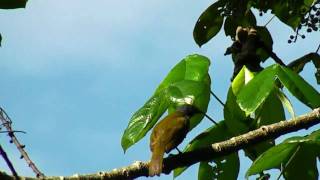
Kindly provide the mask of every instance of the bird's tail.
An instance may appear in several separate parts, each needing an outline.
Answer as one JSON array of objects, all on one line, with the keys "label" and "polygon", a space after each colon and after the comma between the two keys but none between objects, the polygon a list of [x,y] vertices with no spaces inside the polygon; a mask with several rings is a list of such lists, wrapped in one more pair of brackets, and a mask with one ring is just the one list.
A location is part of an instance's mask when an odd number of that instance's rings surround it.
[{"label": "bird's tail", "polygon": [[159,147],[161,148],[155,148],[152,154],[151,160],[149,164],[149,176],[156,176],[154,175],[160,176],[160,175],[162,171],[162,165],[164,153],[165,151],[163,147]]}]

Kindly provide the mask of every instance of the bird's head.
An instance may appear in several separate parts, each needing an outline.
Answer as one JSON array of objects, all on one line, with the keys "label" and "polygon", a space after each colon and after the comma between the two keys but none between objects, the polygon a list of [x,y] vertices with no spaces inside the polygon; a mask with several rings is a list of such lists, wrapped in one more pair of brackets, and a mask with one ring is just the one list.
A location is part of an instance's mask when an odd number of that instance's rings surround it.
[{"label": "bird's head", "polygon": [[193,105],[187,104],[185,104],[177,107],[177,111],[181,112],[187,116],[191,117],[192,116],[199,113],[202,113],[198,108]]}]

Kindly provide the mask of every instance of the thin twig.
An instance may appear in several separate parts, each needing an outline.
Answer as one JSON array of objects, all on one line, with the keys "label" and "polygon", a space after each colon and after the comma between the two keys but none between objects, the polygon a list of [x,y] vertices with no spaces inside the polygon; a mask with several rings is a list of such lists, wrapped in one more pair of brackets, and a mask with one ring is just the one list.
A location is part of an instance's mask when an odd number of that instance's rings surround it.
[{"label": "thin twig", "polygon": [[26,132],[24,131],[15,130],[13,131],[0,131],[0,133],[21,133],[26,134]]},{"label": "thin twig", "polygon": [[279,180],[282,175],[283,174],[285,169],[286,169],[293,159],[299,150],[300,150],[301,146],[299,145],[295,152],[294,152],[290,158],[282,169],[277,179],[278,180]]},{"label": "thin twig", "polygon": [[3,158],[5,161],[7,165],[12,173],[13,176],[17,179],[19,179],[18,175],[13,165],[12,164],[12,163],[8,157],[6,153],[0,144],[0,153]]},{"label": "thin twig", "polygon": [[225,106],[225,104],[221,101],[217,95],[214,95],[216,94],[212,92],[214,91],[210,91],[211,95],[223,106]]},{"label": "thin twig", "polygon": [[38,178],[44,178],[45,176],[37,167],[35,164],[30,158],[27,153],[24,149],[25,145],[22,145],[14,134],[14,131],[11,125],[12,123],[11,119],[10,118],[2,108],[0,106],[0,121],[1,121],[3,126],[7,129],[8,133],[8,135],[11,139],[11,142],[13,142],[17,148],[20,153],[21,153],[21,157],[24,158],[30,168],[31,168]]},{"label": "thin twig", "polygon": [[205,113],[205,117],[206,117],[212,122],[217,125],[219,124],[209,116],[206,114]]},{"label": "thin twig", "polygon": [[316,51],[314,52],[318,53],[320,49],[320,43]]},{"label": "thin twig", "polygon": [[275,18],[275,14],[274,16],[269,19],[269,21],[263,26],[265,27]]}]

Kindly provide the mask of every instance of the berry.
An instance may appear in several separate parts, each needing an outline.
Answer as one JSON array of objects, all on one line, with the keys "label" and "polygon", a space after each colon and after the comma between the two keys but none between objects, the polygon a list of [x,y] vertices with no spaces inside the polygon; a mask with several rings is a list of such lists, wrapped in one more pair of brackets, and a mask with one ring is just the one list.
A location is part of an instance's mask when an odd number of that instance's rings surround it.
[{"label": "berry", "polygon": [[304,39],[305,39],[305,35],[301,35],[301,38]]},{"label": "berry", "polygon": [[309,28],[307,30],[308,33],[312,32],[312,30],[313,29]]},{"label": "berry", "polygon": [[292,35],[290,35],[290,39],[294,39],[294,36]]},{"label": "berry", "polygon": [[291,42],[292,44],[292,40],[288,40],[289,45]]}]

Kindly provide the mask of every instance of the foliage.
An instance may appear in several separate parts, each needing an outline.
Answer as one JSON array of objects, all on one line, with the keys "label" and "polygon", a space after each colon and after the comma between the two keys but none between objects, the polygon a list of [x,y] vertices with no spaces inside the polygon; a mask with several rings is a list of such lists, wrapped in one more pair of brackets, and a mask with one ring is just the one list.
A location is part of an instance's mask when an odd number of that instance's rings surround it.
[{"label": "foliage", "polygon": [[[312,109],[320,107],[320,93],[298,74],[310,59],[300,59],[286,67],[278,64],[274,64],[259,72],[252,72],[244,66],[234,78],[229,89],[223,111],[224,119],[198,135],[184,148],[184,152],[192,151],[209,145],[216,142],[222,141],[258,128],[262,126],[285,120],[285,107],[291,116],[295,116],[292,105],[283,90],[284,88],[301,102]],[[308,0],[300,1],[291,1],[287,0],[281,1],[269,1],[247,0],[242,1],[230,0],[218,0],[210,6],[201,14],[194,27],[193,36],[196,43],[201,46],[209,41],[223,29],[226,36],[230,36],[235,42],[238,37],[236,31],[239,26],[248,27],[254,27],[265,49],[259,49],[252,53],[257,56],[263,62],[270,57],[275,57],[272,53],[273,39],[266,26],[257,26],[256,18],[252,10],[257,9],[261,15],[269,11],[285,24],[297,32],[301,27],[307,13],[320,11],[314,8],[319,1]],[[206,113],[210,97],[210,87],[211,83],[209,73],[210,59],[196,54],[188,56],[177,64],[160,84],[148,101],[133,115],[122,137],[122,146],[125,151],[145,136],[167,110],[169,114],[174,112],[177,106],[188,103],[194,105],[202,111]],[[277,145],[273,139],[259,143],[244,150],[246,155],[254,162],[248,171],[247,176],[259,174],[263,177],[263,171],[273,168],[280,169],[285,179],[318,179],[318,172],[316,166],[316,159],[319,155],[320,135],[319,130],[304,137],[292,137]],[[221,158],[216,158],[206,162],[200,162],[198,176],[199,180],[212,179],[237,179],[239,170],[239,158],[237,152]],[[197,115],[191,119],[190,130],[199,124],[204,115]],[[174,170],[174,177],[180,176],[188,167],[182,167]],[[318,67],[318,63],[314,59],[313,63]]]}]

